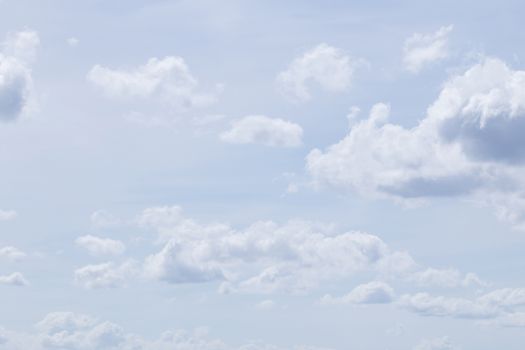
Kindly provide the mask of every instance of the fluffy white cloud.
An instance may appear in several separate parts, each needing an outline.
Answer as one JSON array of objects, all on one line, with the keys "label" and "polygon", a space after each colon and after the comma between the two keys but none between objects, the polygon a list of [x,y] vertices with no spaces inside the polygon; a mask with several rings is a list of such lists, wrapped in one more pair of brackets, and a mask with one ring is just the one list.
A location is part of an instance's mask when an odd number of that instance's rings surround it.
[{"label": "fluffy white cloud", "polygon": [[8,122],[14,120],[29,108],[33,83],[31,78],[30,63],[34,59],[39,42],[39,38],[37,33],[33,31],[22,31],[8,35],[0,53],[0,121]]},{"label": "fluffy white cloud", "polygon": [[395,297],[394,289],[382,281],[373,281],[368,283],[360,285],[355,288],[349,293],[342,297],[336,298],[326,294],[321,300],[321,304],[383,304],[392,302]]},{"label": "fluffy white cloud", "polygon": [[126,342],[126,337],[122,329],[118,326],[109,322],[100,322],[93,318],[85,315],[68,312],[57,312],[49,314],[41,321],[36,325],[39,332],[37,338],[42,348],[75,349],[113,349],[118,348]]},{"label": "fluffy white cloud", "polygon": [[119,265],[110,262],[92,265],[88,265],[77,269],[74,272],[74,279],[77,284],[89,289],[104,288],[114,288],[124,286],[127,280],[136,274],[135,262],[131,261],[127,261]]},{"label": "fluffy white cloud", "polygon": [[108,95],[112,97],[135,99],[142,99],[157,98],[169,105],[182,109],[205,106],[215,101],[214,95],[199,92],[199,82],[191,73],[183,58],[176,56],[168,56],[162,59],[150,58],[146,64],[132,69],[110,69],[96,64],[87,75],[88,81],[99,88]]},{"label": "fluffy white cloud", "polygon": [[423,339],[418,345],[413,348],[415,350],[459,350],[460,348],[456,346],[450,341],[449,337],[444,336],[444,337],[433,338],[429,339]]},{"label": "fluffy white cloud", "polygon": [[286,96],[297,101],[305,101],[310,99],[309,82],[317,83],[322,89],[333,92],[342,92],[350,86],[355,70],[360,63],[352,59],[340,49],[326,44],[320,44],[297,58],[289,65],[288,69],[280,73],[277,78],[279,90]]},{"label": "fluffy white cloud", "polygon": [[[259,342],[236,345],[230,345],[220,339],[211,338],[206,330],[201,328],[190,332],[183,330],[165,331],[156,339],[150,340],[142,336],[127,332],[119,325],[106,321],[102,321],[91,316],[69,312],[53,312],[45,316],[43,320],[37,323],[33,333],[22,333],[3,331],[1,341],[11,350],[22,350],[29,349],[34,350],[57,349],[80,350],[102,349],[125,350],[167,350],[256,350],[284,350],[285,348]],[[300,346],[292,346],[285,349],[300,350],[323,350],[319,348]]]},{"label": "fluffy white cloud", "polygon": [[302,142],[303,129],[300,125],[277,118],[271,118],[261,115],[252,115],[233,122],[230,130],[224,132],[220,135],[220,139],[226,142],[239,144],[258,143],[270,146],[295,147],[300,146]]},{"label": "fluffy white cloud", "polygon": [[223,281],[222,291],[236,290],[262,293],[280,290],[296,292],[316,287],[322,281],[348,278],[359,271],[380,271],[398,252],[392,252],[379,237],[364,232],[347,232],[336,234],[328,227],[307,222],[294,221],[281,225],[271,222],[257,222],[242,230],[237,230],[227,225],[217,224],[204,225],[183,217],[178,207],[170,208],[162,207],[147,209],[138,221],[157,228],[163,247],[158,253],[149,256],[145,262],[146,275],[173,283],[192,283],[212,281]]},{"label": "fluffy white cloud", "polygon": [[505,288],[492,291],[473,299],[459,298],[439,296],[433,296],[426,293],[419,293],[412,295],[403,295],[398,302],[400,306],[416,313],[427,316],[444,316],[460,318],[476,318],[483,319],[485,318],[508,317],[512,318],[516,312],[516,308],[525,305],[525,288]]},{"label": "fluffy white cloud", "polygon": [[418,286],[434,286],[448,288],[453,288],[463,286],[467,287],[472,285],[483,286],[487,285],[478,276],[472,273],[463,274],[456,269],[451,268],[447,269],[442,269],[428,268],[424,270],[416,272],[410,277]]},{"label": "fluffy white cloud", "polygon": [[399,303],[402,307],[406,309],[424,316],[433,316],[463,318],[494,318],[501,312],[497,306],[487,304],[463,298],[458,298],[439,296],[433,296],[426,293],[419,293],[412,295],[405,295],[400,298]]},{"label": "fluffy white cloud", "polygon": [[0,221],[7,221],[15,219],[17,216],[17,212],[13,210],[0,210]]},{"label": "fluffy white cloud", "polygon": [[14,261],[22,259],[27,256],[26,255],[26,254],[18,249],[14,247],[10,246],[8,246],[0,248],[0,259],[6,259],[10,261]]},{"label": "fluffy white cloud", "polygon": [[430,34],[425,34],[415,33],[405,41],[403,52],[404,54],[403,59],[406,69],[414,73],[418,72],[426,65],[447,58],[449,54],[448,49],[448,37],[454,26],[451,25],[446,27],[442,27],[434,33]]},{"label": "fluffy white cloud", "polygon": [[20,272],[14,272],[14,273],[7,275],[0,276],[0,284],[16,286],[27,286],[30,284]]},{"label": "fluffy white cloud", "polygon": [[525,131],[525,71],[514,71],[498,59],[486,58],[460,75],[453,77],[446,82],[438,98],[428,109],[426,117],[412,129],[388,123],[389,105],[379,104],[373,107],[368,118],[355,124],[344,139],[323,151],[315,149],[307,156],[307,168],[316,184],[353,190],[365,196],[394,198],[406,200],[442,196],[459,196],[497,207],[500,218],[512,221],[519,228],[525,221],[525,190],[524,173],[525,149],[522,135]]},{"label": "fluffy white cloud", "polygon": [[79,246],[84,248],[91,254],[96,256],[105,255],[119,255],[125,252],[125,247],[124,243],[120,241],[107,238],[103,238],[91,235],[85,235],[77,238],[76,243]]}]

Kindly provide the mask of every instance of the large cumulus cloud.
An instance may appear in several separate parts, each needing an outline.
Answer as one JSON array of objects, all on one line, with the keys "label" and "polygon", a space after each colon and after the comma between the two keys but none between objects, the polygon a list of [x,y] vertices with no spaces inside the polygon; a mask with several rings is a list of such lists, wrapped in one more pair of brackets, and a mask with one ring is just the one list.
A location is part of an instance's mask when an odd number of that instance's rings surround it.
[{"label": "large cumulus cloud", "polygon": [[485,58],[463,73],[448,79],[438,97],[428,109],[425,117],[414,127],[408,128],[389,122],[390,106],[380,103],[373,107],[368,118],[357,123],[342,140],[324,150],[315,149],[307,156],[307,168],[317,184],[346,189],[371,197],[388,197],[400,199],[426,198],[440,196],[458,196],[477,200],[496,207],[500,216],[521,227],[525,221],[525,206],[521,205],[524,197],[523,164],[525,160],[525,140],[522,136],[525,132],[525,71],[514,70],[501,60],[493,58]]}]

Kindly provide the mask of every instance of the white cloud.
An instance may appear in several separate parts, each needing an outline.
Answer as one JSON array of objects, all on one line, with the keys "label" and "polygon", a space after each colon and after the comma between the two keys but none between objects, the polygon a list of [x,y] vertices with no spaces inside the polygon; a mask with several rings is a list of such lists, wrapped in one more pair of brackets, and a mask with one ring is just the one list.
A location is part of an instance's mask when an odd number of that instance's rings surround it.
[{"label": "white cloud", "polygon": [[1,338],[4,344],[8,345],[10,350],[22,350],[29,349],[33,350],[56,349],[81,350],[102,349],[125,350],[136,350],[140,349],[157,350],[175,349],[180,350],[282,350],[322,350],[321,348],[300,346],[289,346],[285,348],[259,342],[251,342],[240,345],[231,345],[220,339],[210,337],[206,329],[198,328],[192,331],[176,330],[163,332],[158,338],[151,340],[147,337],[128,332],[115,323],[105,321],[83,314],[68,312],[52,312],[45,316],[43,320],[37,323],[34,332],[28,333],[4,331]]},{"label": "white cloud", "polygon": [[275,307],[275,303],[273,300],[267,299],[256,304],[256,308],[260,310],[269,310],[274,308]]},{"label": "white cloud", "polygon": [[94,212],[93,212],[90,217],[91,224],[96,227],[98,228],[102,228],[115,227],[121,225],[121,220],[117,217],[112,214],[105,211],[99,210]]},{"label": "white cloud", "polygon": [[213,103],[216,98],[214,94],[200,93],[198,80],[191,73],[183,58],[176,56],[168,56],[162,59],[150,58],[146,64],[132,69],[110,69],[96,64],[87,75],[87,80],[111,97],[134,99],[146,99],[155,98],[166,104],[183,110],[196,107],[202,107]]},{"label": "white cloud", "polygon": [[242,230],[237,230],[225,224],[201,224],[183,217],[179,207],[161,207],[146,209],[139,221],[158,228],[160,240],[165,245],[158,253],[150,255],[145,262],[145,269],[148,276],[174,283],[198,283],[213,281],[224,282],[223,290],[268,293],[280,290],[292,292],[302,291],[316,287],[323,281],[346,278],[357,272],[364,271],[379,271],[397,252],[392,252],[379,237],[367,233],[359,232],[332,233],[329,227],[301,221],[294,221],[281,225],[271,222],[257,222]]},{"label": "white cloud", "polygon": [[485,326],[495,326],[505,328],[525,328],[525,312],[514,312],[516,313],[506,314],[497,318],[493,320],[483,321],[481,324]]},{"label": "white cloud", "polygon": [[446,288],[453,288],[463,286],[467,287],[473,285],[482,286],[486,286],[486,283],[481,280],[478,276],[472,273],[464,274],[457,270],[452,268],[444,269],[428,268],[422,271],[416,272],[410,277],[418,286],[434,286]]},{"label": "white cloud", "polygon": [[20,272],[14,272],[13,274],[0,276],[0,284],[16,286],[27,286],[30,284]]},{"label": "white cloud", "polygon": [[448,47],[448,38],[450,33],[453,29],[452,25],[446,27],[442,27],[434,33],[430,34],[425,34],[415,33],[405,41],[403,51],[404,55],[403,59],[406,69],[414,73],[419,72],[425,65],[445,59],[449,56]]},{"label": "white cloud", "polygon": [[321,299],[321,303],[329,305],[334,304],[383,304],[392,302],[395,297],[395,293],[392,287],[385,283],[380,281],[374,281],[357,286],[349,293],[344,296],[337,298],[330,295],[326,295]]},{"label": "white cloud", "polygon": [[352,190],[369,197],[389,197],[406,201],[441,196],[457,196],[496,207],[499,217],[510,221],[517,227],[523,226],[525,219],[525,187],[523,166],[525,162],[524,144],[522,135],[525,129],[525,71],[514,71],[498,59],[486,58],[460,75],[453,77],[445,83],[440,95],[428,109],[426,117],[414,128],[407,128],[388,122],[389,106],[384,104],[374,106],[368,118],[355,124],[344,139],[322,151],[316,148],[307,156],[307,168],[316,184]]},{"label": "white cloud", "polygon": [[67,44],[71,47],[75,47],[79,45],[79,41],[80,42],[78,38],[74,37],[71,37],[66,40]]},{"label": "white cloud", "polygon": [[122,328],[112,323],[106,322],[101,322],[91,317],[85,315],[68,312],[55,312],[49,314],[41,321],[36,325],[39,332],[37,337],[38,341],[43,348],[76,349],[95,349],[120,348],[127,340]]},{"label": "white cloud", "polygon": [[0,259],[6,259],[10,261],[16,261],[22,259],[26,257],[26,254],[18,249],[14,247],[11,246],[8,246],[0,248]]},{"label": "white cloud", "polygon": [[15,219],[17,216],[18,215],[16,211],[12,210],[0,210],[0,221],[7,221]]},{"label": "white cloud", "polygon": [[340,92],[346,90],[351,84],[355,70],[360,63],[352,59],[340,49],[324,44],[320,44],[297,58],[289,65],[288,69],[280,73],[277,78],[278,87],[282,94],[296,101],[305,101],[310,99],[309,83],[316,83],[323,89],[332,92]]},{"label": "white cloud", "polygon": [[433,338],[429,339],[423,339],[418,345],[413,348],[415,350],[459,350],[460,348],[456,346],[450,341],[449,337],[444,336],[444,337]]},{"label": "white cloud", "polygon": [[103,238],[91,235],[86,235],[77,238],[76,243],[78,246],[82,247],[87,250],[91,254],[96,256],[105,255],[119,255],[124,253],[125,249],[124,243],[120,241],[107,238]]},{"label": "white cloud", "polygon": [[486,293],[474,299],[472,299],[438,296],[433,296],[426,293],[419,293],[412,295],[403,295],[398,302],[400,306],[409,310],[425,316],[443,316],[459,318],[468,318],[491,319],[498,317],[508,317],[512,318],[518,307],[525,305],[525,288],[505,288]]},{"label": "white cloud", "polygon": [[134,261],[127,261],[119,265],[112,262],[108,262],[94,265],[89,265],[79,268],[74,271],[74,279],[77,284],[89,289],[106,288],[115,288],[124,286],[129,278],[137,274]]},{"label": "white cloud", "polygon": [[29,63],[36,58],[37,50],[40,44],[40,39],[38,33],[34,31],[28,30],[22,31],[8,34],[6,41],[4,43],[4,54],[8,56],[14,57],[23,62]]},{"label": "white cloud", "polygon": [[20,61],[13,57],[7,56],[0,53],[0,121],[7,122],[17,119],[23,112],[29,102],[29,98],[32,87],[32,81],[29,69]]},{"label": "white cloud", "polygon": [[0,121],[7,122],[16,120],[21,114],[30,109],[33,86],[31,75],[30,65],[36,56],[36,52],[40,42],[38,34],[33,31],[27,30],[9,34],[2,45],[2,49],[0,53]]},{"label": "white cloud", "polygon": [[258,143],[270,146],[293,147],[299,147],[302,143],[303,130],[300,125],[291,122],[276,118],[271,118],[260,115],[252,115],[233,122],[230,130],[224,132],[220,135],[220,139],[226,142],[239,144]]}]

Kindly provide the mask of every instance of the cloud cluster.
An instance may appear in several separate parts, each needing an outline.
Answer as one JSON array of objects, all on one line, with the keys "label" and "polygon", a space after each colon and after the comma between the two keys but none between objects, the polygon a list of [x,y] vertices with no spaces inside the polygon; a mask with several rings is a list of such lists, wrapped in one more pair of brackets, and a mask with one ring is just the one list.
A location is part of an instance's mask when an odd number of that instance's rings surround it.
[{"label": "cloud cluster", "polygon": [[138,220],[144,226],[154,228],[158,233],[160,242],[163,246],[160,251],[147,257],[145,261],[145,271],[148,276],[172,283],[199,283],[213,281],[223,282],[221,289],[225,292],[235,290],[263,293],[281,290],[292,292],[303,291],[317,286],[323,281],[348,278],[357,272],[368,271],[379,271],[406,253],[391,251],[379,237],[364,232],[353,232],[333,233],[329,227],[308,222],[293,221],[280,225],[270,221],[257,222],[242,230],[238,230],[224,224],[201,224],[183,216],[179,207],[159,207],[146,209]]},{"label": "cloud cluster", "polygon": [[452,25],[446,27],[442,27],[434,33],[430,34],[424,34],[416,33],[407,39],[406,39],[403,50],[403,61],[407,70],[417,73],[425,66],[431,63],[439,61],[447,58],[449,54],[448,49],[448,38],[450,33],[453,29]]},{"label": "cloud cluster", "polygon": [[240,144],[257,143],[269,146],[280,147],[299,147],[302,143],[303,128],[297,124],[277,118],[271,118],[261,115],[252,115],[233,122],[230,130],[223,132],[220,136],[220,140],[230,143]]},{"label": "cloud cluster", "polygon": [[[236,346],[228,344],[222,340],[211,338],[205,329],[197,329],[190,332],[183,330],[165,331],[156,339],[151,340],[143,336],[127,332],[120,326],[114,323],[98,319],[87,315],[70,312],[52,312],[45,316],[35,327],[36,331],[31,333],[14,332],[5,330],[0,335],[0,344],[6,346],[11,350],[21,350],[30,349],[34,350],[57,349],[80,350],[102,349],[125,350],[246,350],[284,350],[284,348],[258,342],[248,342],[242,345]],[[298,346],[286,349],[301,350],[323,350],[319,348]]]},{"label": "cloud cluster", "polygon": [[277,78],[278,88],[283,95],[293,100],[301,102],[309,100],[311,96],[309,89],[310,83],[315,83],[324,90],[332,92],[340,92],[346,90],[350,85],[352,81],[354,73],[359,64],[359,60],[354,60],[344,53],[341,49],[324,44],[320,44],[304,53],[303,55],[293,60],[287,69],[279,74]]},{"label": "cloud cluster", "polygon": [[366,196],[395,198],[409,200],[442,196],[468,198],[497,208],[499,217],[512,222],[517,228],[525,224],[525,188],[523,167],[525,158],[525,146],[522,135],[525,131],[525,72],[512,69],[500,59],[485,58],[462,74],[452,77],[445,83],[439,96],[428,109],[426,117],[411,129],[388,122],[390,107],[385,104],[378,104],[373,107],[368,118],[355,124],[342,140],[323,151],[315,148],[307,157],[307,168],[316,183],[354,191]]},{"label": "cloud cluster", "polygon": [[423,292],[412,294],[406,294],[396,297],[395,291],[389,284],[379,281],[374,281],[357,286],[345,296],[335,297],[326,294],[320,301],[322,305],[328,305],[347,304],[351,305],[368,304],[383,304],[392,303],[405,310],[424,316],[485,320],[490,320],[484,322],[489,324],[510,327],[520,327],[525,325],[523,313],[518,310],[525,305],[525,288],[501,288],[480,295],[475,298],[456,297],[433,295]]}]

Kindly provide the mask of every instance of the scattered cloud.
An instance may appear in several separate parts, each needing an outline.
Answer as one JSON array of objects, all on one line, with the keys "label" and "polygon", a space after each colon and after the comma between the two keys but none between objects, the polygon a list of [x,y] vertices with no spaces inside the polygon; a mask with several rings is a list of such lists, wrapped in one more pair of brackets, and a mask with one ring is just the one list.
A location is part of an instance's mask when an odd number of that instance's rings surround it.
[{"label": "scattered cloud", "polygon": [[297,124],[281,119],[268,117],[260,115],[252,115],[233,122],[230,130],[224,132],[220,135],[220,139],[225,142],[238,144],[257,143],[269,146],[282,147],[299,147],[302,143],[303,129]]},{"label": "scattered cloud", "polygon": [[13,57],[23,62],[28,63],[32,62],[36,57],[37,51],[40,44],[40,39],[38,33],[35,31],[29,30],[20,31],[8,34],[8,35],[3,45],[3,52],[6,56]]},{"label": "scattered cloud", "polygon": [[525,305],[525,288],[505,288],[496,290],[482,295],[474,299],[459,298],[440,296],[433,296],[426,293],[419,293],[412,295],[404,295],[399,299],[398,303],[401,307],[425,316],[432,316],[460,318],[483,319],[493,319],[499,317],[512,315],[516,312],[516,308]]},{"label": "scattered cloud", "polygon": [[425,66],[432,63],[443,60],[449,56],[448,43],[448,38],[453,29],[452,25],[443,27],[434,33],[430,34],[425,34],[415,33],[405,41],[403,52],[404,56],[403,59],[406,69],[414,73],[418,73]]},{"label": "scattered cloud", "polygon": [[279,90],[283,95],[295,101],[302,102],[309,100],[311,97],[309,83],[315,83],[324,90],[332,92],[341,92],[347,89],[351,85],[355,71],[362,61],[353,59],[344,53],[341,49],[324,44],[321,44],[303,53],[304,54],[292,61],[288,68],[277,76],[277,82]]},{"label": "scattered cloud", "polygon": [[337,298],[330,295],[326,295],[321,299],[321,303],[326,305],[339,304],[380,304],[391,303],[395,297],[395,293],[392,287],[385,283],[380,281],[374,281],[357,286],[349,293],[342,297]]},{"label": "scattered cloud", "polygon": [[125,249],[124,243],[120,241],[107,238],[103,238],[91,235],[85,235],[77,238],[76,243],[79,247],[86,249],[89,253],[96,256],[107,255],[119,255],[124,253]]},{"label": "scattered cloud", "polygon": [[[193,350],[284,350],[285,348],[259,342],[250,342],[240,345],[231,345],[220,339],[212,338],[205,328],[198,328],[192,331],[179,330],[165,331],[158,338],[151,340],[144,336],[128,332],[122,327],[114,323],[98,319],[88,315],[70,312],[53,312],[46,315],[41,321],[36,324],[35,331],[31,333],[5,331],[2,335],[2,342],[14,350],[32,349],[36,350],[55,349],[83,350],[98,349],[130,350],[135,349],[162,350],[168,349]],[[324,350],[320,348],[300,346],[292,346],[285,349],[298,350]]]},{"label": "scattered cloud", "polygon": [[18,215],[16,211],[12,210],[0,210],[0,221],[7,221],[15,219],[17,216]]},{"label": "scattered cloud", "polygon": [[121,221],[119,218],[108,212],[100,210],[93,212],[90,217],[91,224],[95,227],[99,228],[103,228],[116,227],[121,225]]},{"label": "scattered cloud", "polygon": [[27,286],[30,284],[20,272],[14,272],[13,274],[0,276],[0,285],[4,285],[21,286]]},{"label": "scattered cloud", "polygon": [[74,37],[71,37],[66,40],[67,44],[71,47],[75,47],[79,45],[79,41],[80,42],[78,38]]},{"label": "scattered cloud", "polygon": [[476,274],[472,273],[463,274],[455,268],[442,269],[428,268],[426,270],[420,271],[413,274],[410,278],[419,286],[431,287],[433,286],[445,288],[456,288],[462,286],[466,287],[471,286],[485,286],[488,284],[481,280]]},{"label": "scattered cloud", "polygon": [[27,255],[23,252],[16,248],[11,246],[8,246],[0,248],[0,259],[5,259],[11,261],[15,261],[20,260],[26,257]]},{"label": "scattered cloud", "polygon": [[423,339],[418,345],[413,348],[415,350],[460,350],[460,348],[454,345],[447,336],[443,336],[445,337],[440,337],[428,339]]},{"label": "scattered cloud", "polygon": [[101,90],[110,97],[124,99],[142,100],[153,99],[179,110],[186,110],[198,107],[204,107],[216,101],[215,93],[204,93],[200,92],[199,82],[191,73],[183,58],[176,56],[168,56],[162,59],[156,58],[150,58],[144,65],[129,69],[114,69],[96,65],[91,69],[87,76],[88,81]]},{"label": "scattered cloud", "polygon": [[100,263],[102,264],[89,265],[79,268],[74,271],[74,280],[79,285],[89,289],[106,288],[115,288],[124,286],[129,279],[137,274],[135,264],[133,261],[127,261],[119,265],[112,262]]}]

